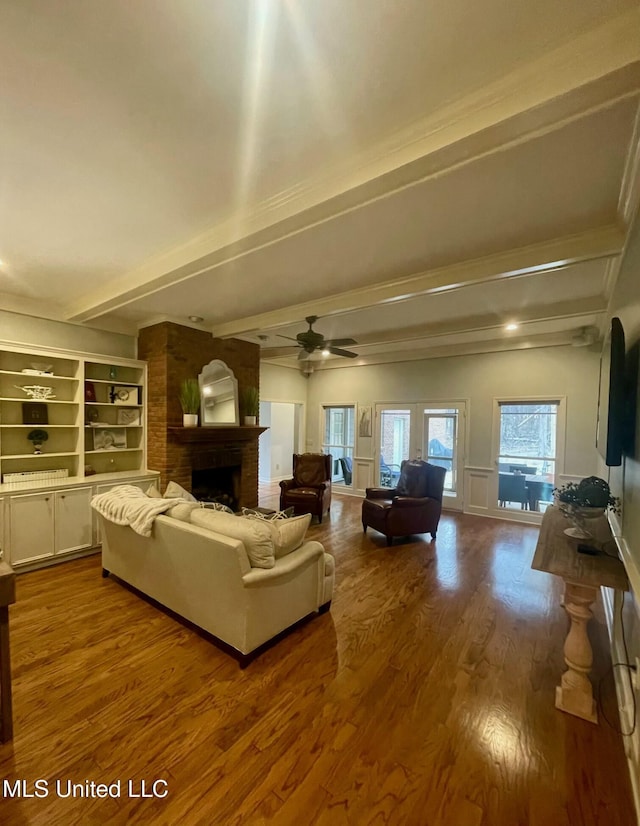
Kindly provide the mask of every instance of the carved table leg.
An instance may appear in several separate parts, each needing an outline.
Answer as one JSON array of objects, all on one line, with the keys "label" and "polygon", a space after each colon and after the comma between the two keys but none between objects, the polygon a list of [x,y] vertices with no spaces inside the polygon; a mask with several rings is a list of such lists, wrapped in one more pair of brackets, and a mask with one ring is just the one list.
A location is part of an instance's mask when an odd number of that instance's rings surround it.
[{"label": "carved table leg", "polygon": [[597,723],[596,705],[593,696],[592,684],[589,679],[593,656],[587,632],[587,624],[592,615],[590,607],[597,597],[596,587],[573,584],[565,582],[564,607],[570,618],[571,624],[564,646],[564,656],[567,669],[562,676],[560,685],[556,689],[556,708],[575,715],[592,722]]}]

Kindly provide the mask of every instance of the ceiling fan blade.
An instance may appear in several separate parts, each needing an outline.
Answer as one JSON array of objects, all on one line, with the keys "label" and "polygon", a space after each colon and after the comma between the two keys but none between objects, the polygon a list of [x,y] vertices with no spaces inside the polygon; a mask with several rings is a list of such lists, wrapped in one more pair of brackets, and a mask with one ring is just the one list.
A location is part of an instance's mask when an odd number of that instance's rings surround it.
[{"label": "ceiling fan blade", "polygon": [[312,354],[303,349],[301,349],[299,354],[297,358],[299,359],[297,360],[306,360],[310,358]]},{"label": "ceiling fan blade", "polygon": [[324,343],[328,346],[333,346],[340,347],[348,345],[354,345],[358,342],[352,338],[343,338],[341,339],[334,339],[328,340]]},{"label": "ceiling fan blade", "polygon": [[331,354],[338,356],[349,358],[355,358],[359,355],[357,353],[332,346],[330,346],[327,348]]}]

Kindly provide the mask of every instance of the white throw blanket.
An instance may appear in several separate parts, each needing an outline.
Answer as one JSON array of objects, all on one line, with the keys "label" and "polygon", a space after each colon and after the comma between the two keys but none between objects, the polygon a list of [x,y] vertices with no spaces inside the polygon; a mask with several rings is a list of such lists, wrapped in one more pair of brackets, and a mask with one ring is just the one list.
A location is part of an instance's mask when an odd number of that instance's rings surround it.
[{"label": "white throw blanket", "polygon": [[94,496],[91,501],[92,507],[105,518],[117,524],[130,526],[134,531],[143,536],[151,536],[153,523],[156,516],[185,500],[175,499],[150,498],[138,487],[130,485],[122,485],[104,493]]}]

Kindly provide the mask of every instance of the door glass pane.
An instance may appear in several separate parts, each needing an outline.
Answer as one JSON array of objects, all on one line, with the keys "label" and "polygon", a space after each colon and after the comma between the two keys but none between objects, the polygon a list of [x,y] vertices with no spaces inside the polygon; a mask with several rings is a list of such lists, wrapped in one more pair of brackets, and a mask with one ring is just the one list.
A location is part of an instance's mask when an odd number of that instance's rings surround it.
[{"label": "door glass pane", "polygon": [[457,488],[456,469],[457,417],[457,410],[439,410],[433,409],[424,411],[425,424],[424,431],[426,444],[423,453],[429,463],[442,467],[447,470],[444,487],[446,491],[455,492]]},{"label": "door glass pane", "polygon": [[410,443],[410,419],[411,411],[407,409],[385,409],[380,412],[380,470],[379,485],[385,487],[394,487],[399,479],[401,462],[409,457]]},{"label": "door glass pane", "polygon": [[555,479],[558,402],[524,402],[516,404],[500,404],[500,447],[498,461],[498,502],[501,507],[542,511],[552,502]]},{"label": "door glass pane", "polygon": [[325,406],[324,411],[324,438],[322,449],[325,454],[331,454],[333,458],[332,475],[332,482],[339,484],[352,485],[352,467],[355,427],[355,406]]}]

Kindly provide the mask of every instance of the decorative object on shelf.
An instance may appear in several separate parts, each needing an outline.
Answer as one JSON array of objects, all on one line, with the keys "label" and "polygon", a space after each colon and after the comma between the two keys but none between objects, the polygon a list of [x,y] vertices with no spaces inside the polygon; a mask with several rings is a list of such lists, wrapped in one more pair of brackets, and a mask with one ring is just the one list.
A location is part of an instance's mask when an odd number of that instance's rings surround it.
[{"label": "decorative object on shelf", "polygon": [[99,420],[100,415],[99,411],[96,407],[92,407],[88,406],[85,410],[85,419],[86,423],[92,425],[96,424]]},{"label": "decorative object on shelf", "polygon": [[109,378],[113,380],[117,379],[118,374],[118,370],[116,366],[112,364],[109,368]]},{"label": "decorative object on shelf", "polygon": [[31,398],[35,400],[45,400],[54,399],[57,397],[53,393],[53,388],[48,386],[34,385],[14,385],[15,388],[23,391]]},{"label": "decorative object on shelf", "polygon": [[34,449],[34,454],[39,456],[42,452],[42,444],[48,440],[48,434],[45,430],[39,429],[34,429],[27,434],[27,439],[32,442]]},{"label": "decorative object on shelf", "polygon": [[240,402],[243,413],[243,418],[245,426],[255,426],[257,423],[257,418],[259,411],[259,392],[257,387],[249,386],[242,389]]},{"label": "decorative object on shelf", "polygon": [[126,448],[126,431],[122,428],[111,428],[109,429],[97,429],[93,431],[94,443],[93,450],[113,450]]},{"label": "decorative object on shelf", "polygon": [[85,381],[85,402],[96,402],[96,396],[95,387],[92,381]]},{"label": "decorative object on shelf", "polygon": [[137,387],[113,385],[109,390],[109,398],[111,403],[117,405],[125,405],[130,406],[138,404],[138,398]]},{"label": "decorative object on shelf", "polygon": [[124,426],[141,426],[141,411],[136,408],[133,409],[120,409],[117,411],[116,424]]},{"label": "decorative object on shelf", "polygon": [[589,521],[603,516],[608,508],[615,513],[619,513],[620,499],[611,495],[610,488],[607,482],[599,477],[592,476],[584,479],[579,483],[569,482],[561,488],[554,489],[554,495],[560,509],[572,523],[573,527],[565,529],[564,533],[572,538],[586,540],[593,538],[593,534],[589,527]]},{"label": "decorative object on shelf", "polygon": [[94,468],[90,465],[85,465],[84,470],[84,475],[87,476],[91,476],[96,474],[96,472]]},{"label": "decorative object on shelf", "polygon": [[183,413],[183,427],[195,427],[198,423],[198,413],[200,409],[200,387],[197,379],[193,378],[187,378],[183,380],[178,396]]},{"label": "decorative object on shelf", "polygon": [[48,424],[48,409],[46,404],[41,402],[23,402],[22,407],[22,416],[24,424],[35,425],[44,425]]},{"label": "decorative object on shelf", "polygon": [[40,362],[33,362],[30,364],[30,368],[26,368],[20,371],[23,373],[31,375],[53,375],[52,369],[52,365]]}]

